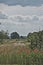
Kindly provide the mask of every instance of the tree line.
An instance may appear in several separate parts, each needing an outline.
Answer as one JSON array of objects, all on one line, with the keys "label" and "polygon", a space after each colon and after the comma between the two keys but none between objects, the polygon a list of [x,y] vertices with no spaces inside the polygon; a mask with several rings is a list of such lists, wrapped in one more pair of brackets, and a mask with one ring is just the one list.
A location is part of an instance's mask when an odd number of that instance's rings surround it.
[{"label": "tree line", "polygon": [[20,36],[17,32],[13,32],[9,35],[8,31],[5,31],[1,30],[0,33],[0,39],[20,39],[21,38],[23,39],[27,36]]},{"label": "tree line", "polygon": [[0,41],[2,41],[4,39],[25,39],[26,38],[29,43],[30,41],[30,45],[31,49],[33,49],[37,47],[40,49],[43,47],[43,30],[38,32],[28,33],[28,35],[26,36],[21,36],[16,32],[12,32],[9,37],[9,34],[7,30],[6,32],[2,30],[1,32],[0,30]]}]

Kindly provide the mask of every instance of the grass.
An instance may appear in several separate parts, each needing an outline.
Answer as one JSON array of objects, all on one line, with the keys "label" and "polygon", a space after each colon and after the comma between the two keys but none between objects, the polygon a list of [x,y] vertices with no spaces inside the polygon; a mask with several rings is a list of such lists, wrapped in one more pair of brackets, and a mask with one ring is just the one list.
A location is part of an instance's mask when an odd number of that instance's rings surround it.
[{"label": "grass", "polygon": [[[43,51],[40,51],[36,49],[32,51],[32,50],[29,49],[29,43],[27,46],[27,42],[25,42],[25,46],[23,45],[24,46],[20,45],[19,46],[19,41],[21,45],[22,44],[24,43],[24,40],[21,44],[21,41],[16,40],[18,41],[14,40],[9,41],[11,40],[7,41],[6,43],[0,45],[0,64],[3,65],[43,65]],[[17,43],[17,44],[16,45],[16,43]]]},{"label": "grass", "polygon": [[19,65],[17,64],[0,64],[1,65]]}]

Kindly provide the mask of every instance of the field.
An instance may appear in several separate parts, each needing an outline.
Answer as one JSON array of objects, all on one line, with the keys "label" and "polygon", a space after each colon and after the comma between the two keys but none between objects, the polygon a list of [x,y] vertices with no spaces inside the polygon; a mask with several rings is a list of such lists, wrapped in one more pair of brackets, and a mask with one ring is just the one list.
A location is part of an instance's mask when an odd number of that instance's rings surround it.
[{"label": "field", "polygon": [[0,44],[0,65],[43,65],[43,51],[39,51],[38,49],[31,50],[29,47],[29,45],[30,43],[26,41],[28,40],[6,40],[2,42],[4,43],[2,44]]}]

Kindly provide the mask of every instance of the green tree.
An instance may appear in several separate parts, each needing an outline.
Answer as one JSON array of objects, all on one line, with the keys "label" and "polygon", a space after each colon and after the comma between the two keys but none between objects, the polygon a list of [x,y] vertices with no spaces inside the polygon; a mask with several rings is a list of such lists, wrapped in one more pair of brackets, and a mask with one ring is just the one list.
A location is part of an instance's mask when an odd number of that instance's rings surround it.
[{"label": "green tree", "polygon": [[9,39],[8,32],[6,32],[2,30],[0,32],[0,42],[3,43],[3,39]]},{"label": "green tree", "polygon": [[30,43],[31,47],[32,48],[36,48],[41,49],[43,45],[43,31],[41,31],[37,32],[29,33],[27,36],[28,40],[31,44]]},{"label": "green tree", "polygon": [[11,35],[11,39],[19,39],[19,34],[16,32],[12,32]]}]

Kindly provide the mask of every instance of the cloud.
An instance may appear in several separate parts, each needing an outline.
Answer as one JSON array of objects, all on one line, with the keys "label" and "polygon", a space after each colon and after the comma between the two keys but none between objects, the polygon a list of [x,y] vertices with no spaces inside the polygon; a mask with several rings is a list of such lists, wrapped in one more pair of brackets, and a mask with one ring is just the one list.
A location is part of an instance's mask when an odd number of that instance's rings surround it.
[{"label": "cloud", "polygon": [[38,16],[33,15],[35,16],[25,16],[21,15],[17,15],[12,17],[11,15],[10,19],[13,21],[20,23],[34,23],[39,21],[40,17]]},{"label": "cloud", "polygon": [[22,22],[26,23],[32,20],[30,18],[29,16],[21,16],[23,15],[19,16],[19,15],[15,17],[15,18],[17,22],[21,22],[24,23]]},{"label": "cloud", "polygon": [[43,0],[0,0],[0,3],[4,3],[10,5],[16,5],[27,6],[41,6],[43,4]]},{"label": "cloud", "polygon": [[[42,28],[43,30],[43,5],[39,7],[32,6],[34,7],[30,6],[23,7],[19,5],[16,6],[12,5],[14,6],[9,5],[11,6],[1,3],[0,6],[0,17],[1,15],[0,21],[2,24],[0,26],[0,30],[8,30],[9,34],[10,33],[14,31],[16,31],[21,35],[26,35],[30,32],[37,31],[39,31],[39,25],[41,30]],[[7,16],[8,18],[5,17]],[[4,1],[5,0],[3,0],[3,1]],[[22,1],[23,0],[21,0],[21,1]],[[6,15],[6,14],[7,14],[8,15]],[[4,17],[4,18],[3,19],[3,17]]]},{"label": "cloud", "polygon": [[1,12],[0,13],[0,19],[7,19],[8,17],[8,16]]},{"label": "cloud", "polygon": [[9,6],[5,4],[0,4],[0,11],[5,12],[3,13],[10,15],[8,16],[18,15],[22,15],[26,16],[27,15],[31,16],[34,15],[39,16],[43,16],[43,5],[39,7],[36,7],[32,6],[34,7],[29,6],[23,7],[19,5],[15,6]]},{"label": "cloud", "polygon": [[33,16],[32,21],[39,21],[39,17],[37,16]]},{"label": "cloud", "polygon": [[[43,17],[41,17],[35,16],[28,17],[30,16],[26,16],[20,15],[22,16],[15,16],[10,18],[10,17],[7,19],[1,19],[0,22],[2,23],[0,27],[0,30],[8,30],[9,33],[17,31],[15,32],[17,32],[21,35],[26,35],[30,32],[37,31],[39,31],[39,25],[41,30],[43,29]],[[33,19],[35,17],[35,18],[38,17],[38,21],[34,20],[33,22]],[[20,21],[17,20],[20,19]],[[25,22],[24,20],[25,18]],[[30,22],[29,20],[30,18]]]}]

